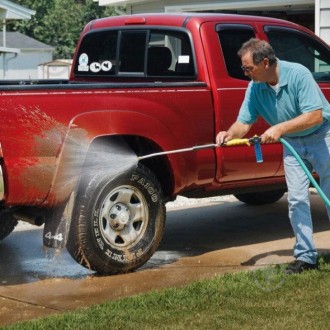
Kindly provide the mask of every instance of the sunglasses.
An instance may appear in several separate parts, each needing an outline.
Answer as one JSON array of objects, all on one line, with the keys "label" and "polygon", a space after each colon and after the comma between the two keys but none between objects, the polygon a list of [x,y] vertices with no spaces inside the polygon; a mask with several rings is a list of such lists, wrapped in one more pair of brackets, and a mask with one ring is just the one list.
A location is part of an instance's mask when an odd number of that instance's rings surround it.
[{"label": "sunglasses", "polygon": [[246,72],[251,72],[252,71],[254,67],[248,66],[241,66],[241,69]]}]

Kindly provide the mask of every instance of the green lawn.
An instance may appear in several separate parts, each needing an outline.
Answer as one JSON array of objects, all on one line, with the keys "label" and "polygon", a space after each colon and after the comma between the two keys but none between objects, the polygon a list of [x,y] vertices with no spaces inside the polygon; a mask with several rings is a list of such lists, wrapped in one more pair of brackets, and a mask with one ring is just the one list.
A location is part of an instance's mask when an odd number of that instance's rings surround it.
[{"label": "green lawn", "polygon": [[254,271],[218,276],[210,280],[205,280],[180,288],[165,289],[105,303],[67,313],[55,315],[35,321],[18,323],[4,329],[175,329],[330,329],[330,256],[320,257],[320,270],[309,271],[299,275],[283,275],[283,267],[276,266]]}]

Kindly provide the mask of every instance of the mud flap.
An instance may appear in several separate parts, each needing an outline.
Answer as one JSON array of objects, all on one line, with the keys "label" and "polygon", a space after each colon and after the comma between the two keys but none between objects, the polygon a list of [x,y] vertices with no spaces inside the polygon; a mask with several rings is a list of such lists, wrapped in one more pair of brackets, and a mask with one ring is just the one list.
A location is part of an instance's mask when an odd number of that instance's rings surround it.
[{"label": "mud flap", "polygon": [[51,248],[60,249],[64,248],[66,245],[70,223],[69,219],[65,216],[64,212],[66,205],[66,203],[60,205],[55,208],[49,209],[45,221],[43,236],[43,242],[44,246]]}]

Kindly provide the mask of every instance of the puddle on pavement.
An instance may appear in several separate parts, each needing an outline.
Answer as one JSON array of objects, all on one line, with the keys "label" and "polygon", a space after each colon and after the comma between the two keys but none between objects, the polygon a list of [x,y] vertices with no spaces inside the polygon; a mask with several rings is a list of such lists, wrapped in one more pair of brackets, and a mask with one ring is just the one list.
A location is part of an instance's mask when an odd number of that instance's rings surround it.
[{"label": "puddle on pavement", "polygon": [[[91,271],[75,262],[69,254],[66,249],[60,250],[56,250],[49,248],[42,248],[41,238],[39,238],[40,242],[34,242],[38,247],[30,251],[24,250],[19,256],[15,255],[15,250],[17,250],[15,246],[7,245],[3,242],[0,248],[0,255],[3,256],[2,265],[0,269],[0,285],[12,285],[30,283],[48,279],[82,279],[95,276],[99,277],[95,272]],[[159,268],[160,266],[174,263],[180,258],[187,255],[176,251],[157,251],[146,264],[134,272],[135,273],[149,269]],[[36,229],[34,234],[33,230],[28,233],[31,235],[37,235],[41,231]],[[16,233],[16,240],[22,234]]]}]

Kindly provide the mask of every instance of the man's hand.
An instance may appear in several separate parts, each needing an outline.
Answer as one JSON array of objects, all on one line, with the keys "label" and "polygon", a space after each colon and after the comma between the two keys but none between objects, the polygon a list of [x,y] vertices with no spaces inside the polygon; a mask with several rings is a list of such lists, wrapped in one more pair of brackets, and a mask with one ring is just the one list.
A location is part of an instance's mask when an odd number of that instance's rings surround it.
[{"label": "man's hand", "polygon": [[217,134],[216,139],[216,144],[220,146],[227,142],[228,141],[232,139],[231,135],[226,131],[221,131]]},{"label": "man's hand", "polygon": [[278,141],[282,135],[282,131],[280,125],[275,125],[266,130],[261,136],[261,143],[273,143]]},{"label": "man's hand", "polygon": [[242,138],[250,129],[252,125],[248,124],[244,124],[236,121],[228,130],[229,131],[221,131],[217,134],[216,139],[216,143],[220,146],[225,143],[235,138]]}]

